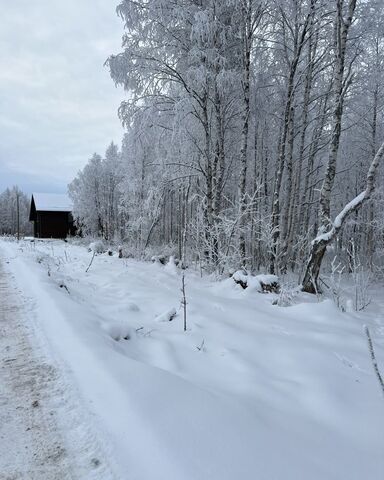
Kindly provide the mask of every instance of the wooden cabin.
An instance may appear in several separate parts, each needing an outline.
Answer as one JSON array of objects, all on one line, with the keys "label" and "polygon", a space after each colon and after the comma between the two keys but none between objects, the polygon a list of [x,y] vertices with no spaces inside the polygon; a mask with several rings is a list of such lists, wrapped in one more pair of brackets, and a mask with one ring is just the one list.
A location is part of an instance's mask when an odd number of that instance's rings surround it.
[{"label": "wooden cabin", "polygon": [[34,238],[65,238],[69,235],[73,235],[75,231],[72,214],[72,202],[66,194],[32,193],[29,218],[34,224]]}]

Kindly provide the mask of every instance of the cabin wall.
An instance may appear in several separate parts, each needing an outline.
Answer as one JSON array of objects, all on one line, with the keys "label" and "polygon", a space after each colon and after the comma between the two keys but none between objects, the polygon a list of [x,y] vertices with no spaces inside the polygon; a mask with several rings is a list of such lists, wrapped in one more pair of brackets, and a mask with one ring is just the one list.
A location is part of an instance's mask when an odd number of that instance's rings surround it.
[{"label": "cabin wall", "polygon": [[37,238],[64,238],[73,231],[73,227],[70,215],[68,212],[36,212],[36,219],[34,223],[34,236]]}]

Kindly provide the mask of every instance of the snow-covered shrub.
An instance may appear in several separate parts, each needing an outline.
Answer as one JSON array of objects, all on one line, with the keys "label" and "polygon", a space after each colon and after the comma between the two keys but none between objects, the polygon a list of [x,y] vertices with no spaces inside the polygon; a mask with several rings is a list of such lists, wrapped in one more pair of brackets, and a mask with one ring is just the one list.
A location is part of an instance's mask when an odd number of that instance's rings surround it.
[{"label": "snow-covered shrub", "polygon": [[287,285],[283,285],[280,287],[280,291],[278,296],[276,300],[273,301],[273,304],[282,307],[287,307],[292,306],[296,297],[300,292],[301,291],[301,287],[296,285],[294,286]]},{"label": "snow-covered shrub", "polygon": [[354,287],[354,291],[353,306],[355,311],[361,311],[365,309],[371,302],[370,287],[372,276],[371,272],[365,269],[360,260],[354,241],[351,241],[350,244],[349,254],[350,260],[350,270],[352,274],[353,281]]},{"label": "snow-covered shrub", "polygon": [[178,267],[182,265],[181,264],[180,260],[173,255],[169,255],[163,254],[161,255],[152,255],[150,259],[152,263],[158,263],[162,265],[170,264],[174,264]]},{"label": "snow-covered shrub", "polygon": [[172,274],[177,274],[178,270],[177,267],[179,263],[178,259],[177,261],[173,256],[170,256],[168,261],[165,266],[165,270]]},{"label": "snow-covered shrub", "polygon": [[342,275],[344,271],[345,267],[340,264],[342,263],[337,261],[337,256],[335,256],[331,262],[331,272],[329,276],[325,278],[325,281],[322,281],[324,286],[329,290],[336,305],[342,311],[346,311],[346,303],[345,292],[341,285],[342,285]]},{"label": "snow-covered shrub", "polygon": [[121,258],[134,258],[135,256],[135,255],[131,250],[131,249],[125,246],[121,245],[119,245],[117,250],[118,252],[118,257]]},{"label": "snow-covered shrub", "polygon": [[167,259],[166,256],[162,255],[154,255],[151,257],[151,261],[154,263],[157,263],[163,265],[165,265],[167,263]]},{"label": "snow-covered shrub", "polygon": [[101,240],[97,240],[95,241],[90,243],[88,250],[90,252],[95,252],[93,253],[99,254],[103,253],[107,250],[106,249],[103,242]]}]

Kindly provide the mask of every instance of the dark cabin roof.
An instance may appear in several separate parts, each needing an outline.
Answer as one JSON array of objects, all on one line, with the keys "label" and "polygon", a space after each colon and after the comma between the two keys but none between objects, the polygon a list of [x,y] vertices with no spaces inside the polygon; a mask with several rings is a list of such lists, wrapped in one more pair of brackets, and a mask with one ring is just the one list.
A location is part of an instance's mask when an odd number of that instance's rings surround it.
[{"label": "dark cabin roof", "polygon": [[64,194],[38,193],[33,193],[31,200],[29,220],[32,221],[36,219],[36,212],[72,212],[73,205],[68,195]]}]

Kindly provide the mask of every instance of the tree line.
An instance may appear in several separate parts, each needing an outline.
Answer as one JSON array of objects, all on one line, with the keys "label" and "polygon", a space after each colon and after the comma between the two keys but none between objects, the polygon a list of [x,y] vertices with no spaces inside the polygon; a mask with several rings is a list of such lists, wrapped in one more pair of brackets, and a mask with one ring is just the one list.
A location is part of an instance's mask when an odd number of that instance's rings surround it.
[{"label": "tree line", "polygon": [[18,233],[21,235],[30,235],[33,230],[29,221],[29,211],[30,201],[29,197],[16,186],[3,191],[0,195],[0,235],[17,235]]},{"label": "tree line", "polygon": [[293,270],[303,280],[306,291],[317,291],[320,266],[336,257],[348,268],[352,252],[369,268],[381,270],[384,241],[383,192],[380,144],[383,140],[384,6],[381,0],[157,0],[146,1],[123,0],[116,9],[123,22],[122,51],[108,57],[107,64],[113,81],[127,92],[118,112],[126,130],[120,149],[112,143],[103,158],[95,154],[69,187],[78,221],[84,231],[109,239],[118,238],[128,243],[135,252],[170,247],[180,256],[196,261],[206,270],[222,272],[240,267],[280,274]]}]

